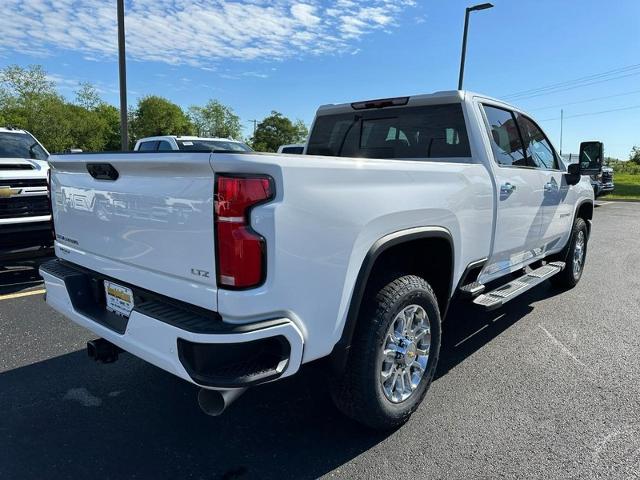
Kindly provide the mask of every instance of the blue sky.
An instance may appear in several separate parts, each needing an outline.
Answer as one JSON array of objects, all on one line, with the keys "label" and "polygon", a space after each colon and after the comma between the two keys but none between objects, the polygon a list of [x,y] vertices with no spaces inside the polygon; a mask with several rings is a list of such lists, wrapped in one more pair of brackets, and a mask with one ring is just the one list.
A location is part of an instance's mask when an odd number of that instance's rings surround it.
[{"label": "blue sky", "polygon": [[[129,104],[144,94],[160,94],[185,107],[216,98],[236,109],[249,135],[253,118],[261,119],[273,109],[310,123],[319,104],[432,92],[456,88],[464,8],[474,2],[453,0],[127,0]],[[559,148],[560,108],[565,109],[563,152],[576,152],[580,140],[603,139],[607,154],[626,159],[632,146],[640,144],[640,99],[640,0],[494,0],[495,9],[472,13],[464,88],[511,100],[538,119]],[[62,93],[71,98],[79,80],[94,82],[108,102],[118,105],[117,51],[114,0],[3,0],[0,9],[0,65],[42,63]],[[531,97],[532,92],[514,98],[509,95],[567,81],[567,85]],[[582,82],[570,81],[605,72],[613,73]]]}]

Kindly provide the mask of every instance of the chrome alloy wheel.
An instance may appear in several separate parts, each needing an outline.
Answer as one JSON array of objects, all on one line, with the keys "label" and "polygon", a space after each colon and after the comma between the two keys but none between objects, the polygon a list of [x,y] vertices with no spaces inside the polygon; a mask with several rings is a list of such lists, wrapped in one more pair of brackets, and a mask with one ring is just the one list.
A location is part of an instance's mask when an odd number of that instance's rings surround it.
[{"label": "chrome alloy wheel", "polygon": [[574,247],[573,258],[573,274],[575,279],[578,279],[581,273],[583,267],[585,255],[585,235],[583,230],[580,230],[577,235],[576,242]]},{"label": "chrome alloy wheel", "polygon": [[382,346],[382,357],[380,373],[380,380],[383,392],[387,399],[394,403],[399,403],[408,399],[418,387],[427,367],[431,342],[431,332],[430,323],[425,309],[418,305],[413,304],[406,307],[396,315],[389,328]]}]

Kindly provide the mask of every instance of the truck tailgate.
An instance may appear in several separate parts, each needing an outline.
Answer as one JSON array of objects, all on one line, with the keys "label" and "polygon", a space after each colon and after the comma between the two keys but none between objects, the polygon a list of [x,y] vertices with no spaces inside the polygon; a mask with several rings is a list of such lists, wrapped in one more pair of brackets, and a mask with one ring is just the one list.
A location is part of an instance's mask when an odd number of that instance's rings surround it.
[{"label": "truck tailgate", "polygon": [[[59,257],[128,283],[210,309],[216,309],[216,293],[214,243],[214,176],[208,153],[144,153],[62,155],[49,157],[52,168],[52,181],[53,215],[56,234],[56,252]],[[117,172],[117,176],[110,171],[110,175],[99,175],[110,165]]]}]

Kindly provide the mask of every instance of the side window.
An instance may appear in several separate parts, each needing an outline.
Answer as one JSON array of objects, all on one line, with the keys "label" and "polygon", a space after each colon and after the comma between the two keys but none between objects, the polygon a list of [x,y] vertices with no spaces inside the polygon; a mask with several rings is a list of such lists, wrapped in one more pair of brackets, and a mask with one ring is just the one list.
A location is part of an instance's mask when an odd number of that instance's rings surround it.
[{"label": "side window", "polygon": [[169,151],[173,150],[170,143],[168,141],[162,140],[158,142],[158,145],[157,150],[164,151]]},{"label": "side window", "polygon": [[528,163],[538,168],[549,169],[558,169],[558,162],[555,153],[551,145],[542,131],[531,119],[518,113],[516,117],[523,139]]},{"label": "side window", "polygon": [[490,137],[495,158],[500,165],[511,166],[527,166],[521,141],[515,119],[512,112],[500,108],[484,105],[483,106],[487,118]]},{"label": "side window", "polygon": [[148,141],[146,142],[142,142],[139,147],[138,151],[155,151],[158,143],[157,141]]}]

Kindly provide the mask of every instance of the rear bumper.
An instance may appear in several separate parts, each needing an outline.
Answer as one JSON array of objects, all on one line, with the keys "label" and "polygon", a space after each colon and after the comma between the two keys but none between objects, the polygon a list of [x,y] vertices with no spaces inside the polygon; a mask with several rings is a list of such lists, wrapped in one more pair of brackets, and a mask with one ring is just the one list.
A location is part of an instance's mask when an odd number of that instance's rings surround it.
[{"label": "rear bumper", "polygon": [[187,381],[206,388],[216,389],[244,387],[289,376],[297,372],[302,361],[303,337],[299,329],[289,319],[279,318],[248,325],[233,325],[222,322],[213,311],[207,317],[198,310],[187,310],[181,305],[142,290],[134,290],[135,307],[128,320],[110,313],[94,298],[102,289],[102,278],[72,264],[57,259],[42,265],[39,271],[45,282],[47,303],[74,322],[132,354]]}]

